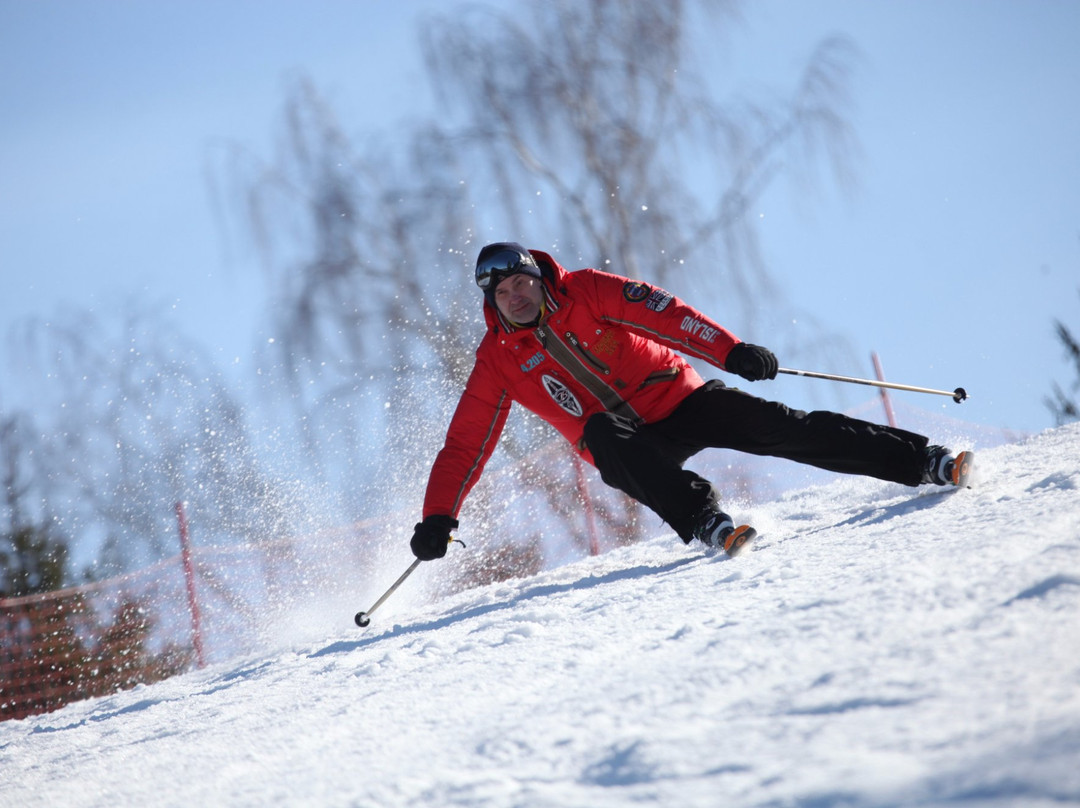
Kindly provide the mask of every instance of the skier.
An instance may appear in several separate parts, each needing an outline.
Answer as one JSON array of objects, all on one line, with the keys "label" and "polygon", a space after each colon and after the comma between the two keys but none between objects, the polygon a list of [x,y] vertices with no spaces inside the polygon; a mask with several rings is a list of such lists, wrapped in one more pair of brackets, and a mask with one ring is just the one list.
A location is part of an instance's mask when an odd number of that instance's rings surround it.
[{"label": "skier", "polygon": [[546,253],[510,241],[486,245],[479,253],[474,276],[483,294],[487,331],[477,350],[476,361],[429,476],[420,524],[416,524],[410,547],[419,560],[444,557],[461,507],[493,451],[514,400],[553,425],[600,474],[603,480],[655,511],[688,544],[695,539],[734,555],[755,535],[751,526],[737,526],[719,506],[719,493],[709,481],[682,466],[691,456],[708,447],[781,457],[838,472],[860,474],[905,484],[965,485],[974,457],[967,451],[954,458],[949,450],[916,433],[864,421],[827,411],[804,412],[753,396],[715,380],[706,382],[676,350],[751,381],[776,378],[778,362],[771,350],[741,341],[719,324],[661,288],[590,268],[568,272]]}]

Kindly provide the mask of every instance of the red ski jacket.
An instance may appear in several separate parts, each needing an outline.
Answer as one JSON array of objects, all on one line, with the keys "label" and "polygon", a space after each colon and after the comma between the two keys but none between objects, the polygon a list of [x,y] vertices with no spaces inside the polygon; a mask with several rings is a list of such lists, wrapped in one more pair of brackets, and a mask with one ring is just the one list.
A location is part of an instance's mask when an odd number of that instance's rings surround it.
[{"label": "red ski jacket", "polygon": [[512,402],[518,402],[551,424],[591,463],[592,459],[581,438],[587,419],[596,412],[612,411],[642,423],[651,423],[667,417],[687,395],[704,383],[701,377],[676,350],[722,368],[729,351],[739,340],[721,326],[663,289],[591,268],[568,272],[543,251],[530,250],[541,269],[547,309],[538,326],[518,328],[505,320],[495,307],[484,301],[488,331],[477,349],[475,365],[450,423],[445,442],[431,469],[422,515],[448,515],[456,518],[465,498],[480,477],[505,424]]}]

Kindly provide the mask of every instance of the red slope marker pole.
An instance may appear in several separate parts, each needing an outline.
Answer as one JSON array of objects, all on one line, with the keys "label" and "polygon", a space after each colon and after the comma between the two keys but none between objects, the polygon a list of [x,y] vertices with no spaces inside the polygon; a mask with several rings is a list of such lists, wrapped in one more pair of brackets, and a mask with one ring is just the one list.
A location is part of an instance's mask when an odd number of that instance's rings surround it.
[{"label": "red slope marker pole", "polygon": [[[891,402],[886,389],[880,388],[879,390],[882,403],[886,413],[888,423],[891,427],[896,428],[897,424]],[[871,356],[875,371],[876,378],[880,383],[885,381],[883,370],[880,360],[876,352],[872,352]]]},{"label": "red slope marker pole", "polygon": [[191,557],[188,524],[183,502],[177,502],[175,506],[178,522],[182,555],[182,561],[186,582],[187,593],[192,619],[192,632],[197,664],[200,669],[205,667],[205,663],[201,627],[200,613],[196,596],[193,565]]}]

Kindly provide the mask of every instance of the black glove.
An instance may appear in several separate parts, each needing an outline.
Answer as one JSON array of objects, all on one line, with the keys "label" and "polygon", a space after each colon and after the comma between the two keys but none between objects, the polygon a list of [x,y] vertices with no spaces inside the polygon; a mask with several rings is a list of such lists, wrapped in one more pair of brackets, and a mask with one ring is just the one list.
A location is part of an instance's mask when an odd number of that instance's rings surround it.
[{"label": "black glove", "polygon": [[738,343],[730,351],[725,361],[725,369],[750,381],[756,381],[764,379],[774,379],[778,371],[778,361],[774,354],[766,348],[748,343]]},{"label": "black glove", "polygon": [[450,539],[450,531],[458,527],[458,521],[446,515],[430,515],[414,526],[414,533],[410,543],[411,549],[417,558],[425,561],[445,557]]}]

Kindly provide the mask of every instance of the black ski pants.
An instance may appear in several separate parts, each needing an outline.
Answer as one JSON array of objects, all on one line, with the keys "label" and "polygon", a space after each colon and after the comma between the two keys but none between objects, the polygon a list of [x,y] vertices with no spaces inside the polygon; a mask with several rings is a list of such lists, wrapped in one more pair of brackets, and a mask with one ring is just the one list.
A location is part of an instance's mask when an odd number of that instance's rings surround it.
[{"label": "black ski pants", "polygon": [[718,505],[718,493],[710,482],[682,465],[704,448],[724,448],[759,455],[781,457],[836,472],[870,476],[907,485],[918,485],[922,480],[926,436],[825,411],[802,412],[780,403],[760,399],[713,379],[687,396],[668,418],[643,426],[610,412],[594,414],[585,425],[584,440],[605,483],[620,490],[653,510],[687,542],[691,541],[695,518],[707,507]]}]

